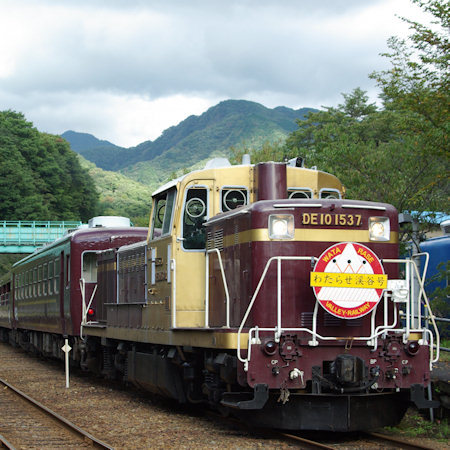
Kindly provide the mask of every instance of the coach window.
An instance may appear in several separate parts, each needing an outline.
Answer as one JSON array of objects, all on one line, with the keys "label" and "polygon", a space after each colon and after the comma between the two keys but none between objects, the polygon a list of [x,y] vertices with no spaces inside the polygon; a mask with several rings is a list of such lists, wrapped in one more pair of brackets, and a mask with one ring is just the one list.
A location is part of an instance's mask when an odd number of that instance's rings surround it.
[{"label": "coach window", "polygon": [[25,274],[25,298],[29,298],[29,271],[26,271]]},{"label": "coach window", "polygon": [[53,280],[54,268],[53,261],[49,261],[48,266],[48,293],[51,294],[53,293]]},{"label": "coach window", "polygon": [[55,294],[58,294],[59,293],[60,273],[60,260],[58,257],[54,262],[54,290]]},{"label": "coach window", "polygon": [[39,265],[38,270],[38,296],[41,296],[42,292],[42,265]]},{"label": "coach window", "polygon": [[173,188],[158,195],[154,198],[154,207],[152,221],[152,229],[151,238],[154,239],[160,236],[164,236],[170,234],[176,194],[176,189]]},{"label": "coach window", "polygon": [[206,241],[206,233],[204,225],[204,222],[207,218],[208,209],[207,192],[208,192],[206,188],[192,188],[187,191],[186,195],[183,218],[183,231],[182,235],[183,239],[183,248],[189,250],[194,250],[205,249]]},{"label": "coach window", "polygon": [[84,252],[83,255],[82,273],[82,277],[86,283],[95,283],[97,280],[97,256],[96,252]]},{"label": "coach window", "polygon": [[65,287],[68,288],[70,283],[70,255],[66,255],[65,262]]},{"label": "coach window", "polygon": [[38,283],[37,274],[37,268],[36,266],[33,270],[33,296],[34,298],[37,294],[37,287]]},{"label": "coach window", "polygon": [[48,266],[46,262],[44,265],[43,263],[43,295],[47,295],[47,289],[48,271]]}]

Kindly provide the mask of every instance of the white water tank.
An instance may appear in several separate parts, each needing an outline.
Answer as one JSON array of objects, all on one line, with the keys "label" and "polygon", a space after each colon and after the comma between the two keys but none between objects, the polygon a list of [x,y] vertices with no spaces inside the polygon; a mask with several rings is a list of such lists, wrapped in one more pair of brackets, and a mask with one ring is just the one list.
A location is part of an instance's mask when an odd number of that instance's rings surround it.
[{"label": "white water tank", "polygon": [[93,218],[88,221],[88,228],[103,227],[131,227],[131,222],[129,218],[118,216],[98,216]]}]

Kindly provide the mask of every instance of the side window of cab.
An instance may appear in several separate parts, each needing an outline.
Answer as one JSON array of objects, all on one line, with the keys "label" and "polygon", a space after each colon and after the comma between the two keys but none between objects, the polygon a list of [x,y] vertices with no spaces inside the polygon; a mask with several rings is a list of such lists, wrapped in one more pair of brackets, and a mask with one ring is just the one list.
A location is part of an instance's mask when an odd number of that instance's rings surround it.
[{"label": "side window of cab", "polygon": [[186,250],[202,250],[206,248],[206,231],[203,224],[208,216],[208,200],[207,196],[208,192],[206,188],[200,188],[199,187],[187,189],[184,206],[183,217],[183,229],[182,233],[183,241],[183,248]]},{"label": "side window of cab", "polygon": [[169,235],[170,233],[176,195],[176,187],[157,195],[153,200],[154,202],[154,206],[151,224],[151,239],[155,239],[161,236]]}]

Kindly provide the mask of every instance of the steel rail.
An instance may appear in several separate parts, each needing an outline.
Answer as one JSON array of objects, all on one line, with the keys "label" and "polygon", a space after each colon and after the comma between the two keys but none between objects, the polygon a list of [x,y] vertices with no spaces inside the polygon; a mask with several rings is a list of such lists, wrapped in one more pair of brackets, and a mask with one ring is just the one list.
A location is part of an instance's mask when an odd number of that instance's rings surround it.
[{"label": "steel rail", "polygon": [[382,434],[374,432],[365,432],[361,434],[366,436],[378,442],[382,441],[390,443],[399,445],[401,449],[410,450],[433,450],[432,447],[425,446],[420,444],[412,443],[406,440],[389,436]]},{"label": "steel rail", "polygon": [[[92,447],[104,449],[113,450],[113,447],[100,440],[71,422],[62,416],[51,410],[41,403],[35,400],[6,381],[0,378],[0,383],[9,389],[36,408],[40,411],[43,412],[55,420],[63,427],[67,429],[74,434],[79,436],[90,443]],[[6,447],[10,449],[14,447]]]},{"label": "steel rail", "polygon": [[337,447],[332,447],[321,443],[292,434],[281,432],[279,432],[280,437],[281,436],[297,442],[301,442],[301,443],[306,445],[301,447],[304,448],[323,449],[330,450],[335,450],[336,448]]}]

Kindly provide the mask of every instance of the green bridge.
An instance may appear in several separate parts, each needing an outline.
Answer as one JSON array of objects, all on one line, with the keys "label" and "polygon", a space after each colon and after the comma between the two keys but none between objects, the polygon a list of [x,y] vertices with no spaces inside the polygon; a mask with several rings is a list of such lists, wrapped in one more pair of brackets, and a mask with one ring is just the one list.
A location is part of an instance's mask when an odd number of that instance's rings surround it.
[{"label": "green bridge", "polygon": [[69,230],[74,229],[83,224],[79,221],[0,221],[0,253],[31,253],[46,244],[52,242],[61,237]]}]

